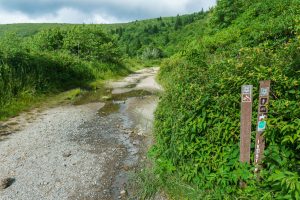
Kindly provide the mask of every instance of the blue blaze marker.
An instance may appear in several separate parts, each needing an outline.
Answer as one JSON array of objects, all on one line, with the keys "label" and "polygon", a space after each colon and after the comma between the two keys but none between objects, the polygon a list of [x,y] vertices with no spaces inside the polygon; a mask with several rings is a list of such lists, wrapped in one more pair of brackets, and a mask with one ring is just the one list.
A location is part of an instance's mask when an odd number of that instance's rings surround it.
[{"label": "blue blaze marker", "polygon": [[266,128],[266,121],[259,121],[258,126],[258,131],[264,131]]}]

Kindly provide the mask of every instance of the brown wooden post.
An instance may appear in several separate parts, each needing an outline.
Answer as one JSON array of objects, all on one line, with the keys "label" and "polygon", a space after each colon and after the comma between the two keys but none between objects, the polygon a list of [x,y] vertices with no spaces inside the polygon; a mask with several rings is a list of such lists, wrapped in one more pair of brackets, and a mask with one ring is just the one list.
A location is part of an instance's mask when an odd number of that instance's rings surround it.
[{"label": "brown wooden post", "polygon": [[264,151],[265,145],[265,141],[263,135],[264,130],[265,132],[266,126],[266,122],[268,109],[269,99],[270,85],[271,81],[269,80],[265,80],[267,81],[260,81],[259,99],[258,114],[257,130],[255,146],[255,152],[254,163],[256,167],[255,172],[259,172],[259,165],[261,162],[263,158]]},{"label": "brown wooden post", "polygon": [[244,163],[245,162],[251,163],[250,162],[250,155],[251,135],[251,128],[252,108],[252,92],[253,86],[251,85],[244,85],[242,86],[241,97],[241,120],[240,141],[240,161]]}]

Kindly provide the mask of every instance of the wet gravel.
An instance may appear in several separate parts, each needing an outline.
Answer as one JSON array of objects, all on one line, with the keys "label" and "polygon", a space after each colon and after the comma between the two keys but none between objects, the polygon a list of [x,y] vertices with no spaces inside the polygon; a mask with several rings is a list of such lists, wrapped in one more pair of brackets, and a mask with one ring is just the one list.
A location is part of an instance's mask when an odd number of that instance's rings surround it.
[{"label": "wet gravel", "polygon": [[[143,96],[129,97],[108,115],[101,115],[101,109],[105,104],[100,102],[74,106],[68,105],[49,109],[40,113],[37,118],[30,123],[23,124],[22,129],[6,136],[5,140],[0,141],[0,180],[9,180],[9,185],[0,189],[0,200],[20,200],[89,199],[126,199],[126,190],[127,173],[134,170],[141,160],[142,150],[147,146],[145,138],[151,135],[153,115],[158,99],[154,94]],[[110,83],[110,87],[117,93],[127,92],[131,90],[144,89],[149,91],[160,90],[159,85],[153,80],[158,68],[150,68],[139,72],[128,77],[121,81]]]}]

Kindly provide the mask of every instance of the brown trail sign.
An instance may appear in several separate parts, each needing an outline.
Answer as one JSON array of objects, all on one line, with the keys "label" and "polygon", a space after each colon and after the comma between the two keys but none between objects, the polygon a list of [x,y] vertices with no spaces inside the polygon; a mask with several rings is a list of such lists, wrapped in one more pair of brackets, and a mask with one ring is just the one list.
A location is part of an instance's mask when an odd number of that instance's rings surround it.
[{"label": "brown trail sign", "polygon": [[259,168],[258,167],[262,160],[265,146],[265,141],[263,135],[264,130],[265,132],[266,127],[266,123],[268,108],[269,100],[270,84],[270,80],[266,80],[268,81],[260,81],[259,100],[258,115],[257,130],[255,146],[255,152],[254,163],[256,167],[254,172],[258,172]]},{"label": "brown trail sign", "polygon": [[251,128],[252,108],[252,92],[253,86],[251,85],[243,85],[241,91],[241,122],[240,143],[240,161],[244,163],[245,162],[251,163],[250,162],[250,154],[251,134]]}]

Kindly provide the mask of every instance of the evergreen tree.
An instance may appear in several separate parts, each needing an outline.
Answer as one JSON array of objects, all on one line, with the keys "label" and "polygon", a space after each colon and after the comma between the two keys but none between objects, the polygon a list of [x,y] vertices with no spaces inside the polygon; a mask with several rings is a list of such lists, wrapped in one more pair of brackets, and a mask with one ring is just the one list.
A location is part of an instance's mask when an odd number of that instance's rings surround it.
[{"label": "evergreen tree", "polygon": [[180,28],[181,28],[182,24],[182,21],[180,15],[179,17],[179,13],[176,17],[175,26],[174,24],[174,29],[177,30]]},{"label": "evergreen tree", "polygon": [[152,29],[152,33],[155,34],[159,32],[159,29],[157,25],[154,25]]}]

